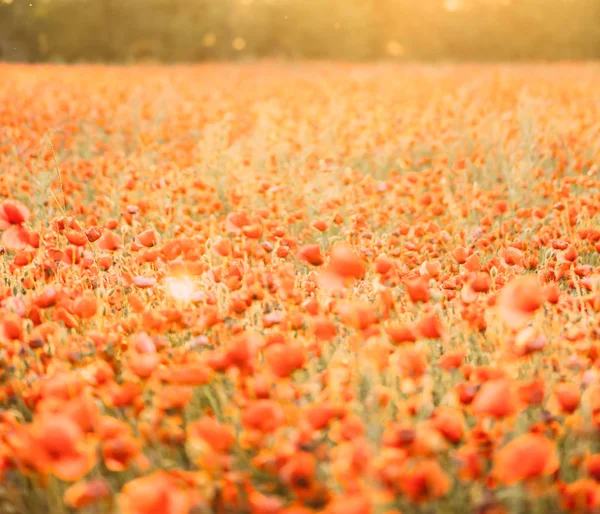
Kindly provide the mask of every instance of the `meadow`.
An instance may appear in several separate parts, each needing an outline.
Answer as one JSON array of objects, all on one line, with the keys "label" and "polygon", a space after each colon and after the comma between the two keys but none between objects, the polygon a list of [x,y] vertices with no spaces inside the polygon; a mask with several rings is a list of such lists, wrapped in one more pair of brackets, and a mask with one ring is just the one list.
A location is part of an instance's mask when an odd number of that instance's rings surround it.
[{"label": "meadow", "polygon": [[600,513],[600,64],[578,63],[505,65],[265,63],[119,67],[0,64],[0,513],[235,514],[419,514]]}]

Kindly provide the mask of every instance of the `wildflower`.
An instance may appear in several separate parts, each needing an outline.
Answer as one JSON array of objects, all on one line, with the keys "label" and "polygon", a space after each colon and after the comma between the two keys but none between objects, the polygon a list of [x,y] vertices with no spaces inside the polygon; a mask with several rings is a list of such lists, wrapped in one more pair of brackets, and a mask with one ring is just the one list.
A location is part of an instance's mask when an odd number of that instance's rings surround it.
[{"label": "wildflower", "polygon": [[512,484],[520,481],[554,473],[558,468],[559,464],[555,444],[545,437],[539,434],[530,433],[515,438],[499,450],[494,457],[493,475],[503,484]]},{"label": "wildflower", "polygon": [[421,302],[425,303],[429,301],[430,295],[430,291],[428,281],[426,278],[423,277],[412,280],[405,280],[404,285],[411,301],[415,303]]},{"label": "wildflower", "polygon": [[30,211],[25,205],[18,201],[14,200],[6,200],[0,204],[0,230],[5,231],[11,227],[21,225],[27,221],[31,215]]},{"label": "wildflower", "polygon": [[289,343],[287,344],[276,344],[269,346],[266,350],[266,360],[270,368],[274,375],[280,378],[284,378],[290,375],[295,371],[303,367],[305,360],[304,348],[298,343]]},{"label": "wildflower", "polygon": [[256,401],[249,405],[244,411],[242,418],[243,425],[248,429],[257,430],[264,433],[271,433],[284,423],[284,414],[282,408],[274,401],[265,399]]},{"label": "wildflower", "polygon": [[509,327],[517,329],[522,327],[530,320],[532,315],[540,308],[544,301],[544,296],[542,287],[536,277],[532,275],[526,275],[517,278],[503,288],[498,301],[498,306],[503,320]]},{"label": "wildflower", "polygon": [[328,514],[371,514],[373,511],[372,502],[366,495],[356,494],[345,496],[341,496],[332,500],[325,511]]},{"label": "wildflower", "polygon": [[449,442],[456,443],[460,441],[463,438],[465,430],[465,422],[464,417],[460,411],[455,409],[439,407],[433,413],[431,421],[431,425],[443,435]]},{"label": "wildflower", "polygon": [[407,324],[395,324],[390,326],[385,330],[390,338],[395,344],[410,343],[417,341],[418,333],[416,329],[413,325]]},{"label": "wildflower", "polygon": [[158,244],[158,236],[154,229],[148,229],[138,234],[135,238],[135,242],[140,246],[146,247],[150,247],[154,246]]},{"label": "wildflower", "polygon": [[189,492],[182,488],[174,478],[166,472],[158,471],[151,475],[135,479],[126,483],[121,492],[119,504],[123,514],[154,514],[158,513],[165,514],[188,514],[193,504],[193,499]]},{"label": "wildflower", "polygon": [[365,264],[348,245],[341,243],[334,246],[330,253],[330,258],[329,271],[343,278],[354,278],[359,279],[364,277],[366,270],[366,266]]},{"label": "wildflower", "polygon": [[596,482],[600,482],[600,454],[593,454],[588,456],[585,460],[585,468],[588,475],[593,478]]},{"label": "wildflower", "polygon": [[515,413],[517,407],[516,402],[516,396],[510,383],[507,379],[490,380],[484,383],[479,391],[476,395],[472,405],[473,411],[478,414],[501,418]]},{"label": "wildflower", "polygon": [[110,487],[107,481],[103,479],[95,479],[89,481],[79,482],[70,486],[64,493],[64,500],[67,505],[76,509],[86,508],[110,497],[111,493]]},{"label": "wildflower", "polygon": [[234,436],[232,428],[226,425],[220,423],[214,419],[207,416],[205,416],[200,419],[187,425],[187,435],[188,439],[199,438],[208,443],[215,452],[225,452],[230,449],[234,442]]},{"label": "wildflower", "polygon": [[592,512],[600,506],[600,486],[593,480],[583,478],[569,484],[562,484],[559,486],[561,498],[561,505],[564,510],[568,512]]},{"label": "wildflower", "polygon": [[563,412],[570,413],[574,412],[578,407],[580,400],[580,389],[574,384],[562,382],[556,385],[553,391],[553,394],[560,408]]},{"label": "wildflower", "polygon": [[88,473],[96,463],[95,449],[86,441],[84,431],[73,421],[64,415],[51,415],[36,421],[17,437],[15,449],[19,458],[26,463],[43,474],[52,474],[63,480],[72,482],[80,479]]},{"label": "wildflower", "polygon": [[23,225],[29,218],[31,214],[28,208],[20,202],[13,200],[6,200],[0,204],[0,231],[2,231],[0,242],[6,248],[10,250],[24,250],[30,246],[30,233]]},{"label": "wildflower", "polygon": [[301,494],[311,489],[315,478],[316,466],[316,461],[313,455],[305,452],[299,452],[291,457],[289,461],[285,464],[281,470],[281,475],[284,481],[297,493]]},{"label": "wildflower", "polygon": [[436,460],[428,460],[418,461],[414,466],[407,466],[403,472],[400,479],[399,488],[410,500],[417,503],[421,503],[443,497],[447,494],[451,486],[451,481]]},{"label": "wildflower", "polygon": [[307,244],[300,247],[296,255],[298,259],[306,262],[314,266],[321,266],[324,262],[324,257],[322,256],[320,246],[317,244]]}]

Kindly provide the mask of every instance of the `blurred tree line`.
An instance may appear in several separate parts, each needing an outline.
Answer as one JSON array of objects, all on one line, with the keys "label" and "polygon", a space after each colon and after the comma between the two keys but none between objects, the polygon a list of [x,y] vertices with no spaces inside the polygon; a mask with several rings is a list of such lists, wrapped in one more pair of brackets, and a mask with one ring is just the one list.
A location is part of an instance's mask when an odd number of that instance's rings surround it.
[{"label": "blurred tree line", "polygon": [[378,58],[507,60],[522,59],[585,59],[600,58],[600,0],[0,0],[0,59],[26,61],[189,61],[282,56],[295,58],[370,59]]}]

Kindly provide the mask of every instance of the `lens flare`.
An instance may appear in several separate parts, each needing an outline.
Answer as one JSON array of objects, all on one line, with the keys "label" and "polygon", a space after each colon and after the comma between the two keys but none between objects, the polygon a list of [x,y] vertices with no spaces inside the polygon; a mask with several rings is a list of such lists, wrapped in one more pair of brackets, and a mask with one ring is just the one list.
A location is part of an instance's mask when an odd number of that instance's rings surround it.
[{"label": "lens flare", "polygon": [[184,276],[180,277],[170,277],[165,280],[166,288],[170,296],[176,300],[182,302],[188,302],[192,300],[195,292],[194,284],[190,277]]}]

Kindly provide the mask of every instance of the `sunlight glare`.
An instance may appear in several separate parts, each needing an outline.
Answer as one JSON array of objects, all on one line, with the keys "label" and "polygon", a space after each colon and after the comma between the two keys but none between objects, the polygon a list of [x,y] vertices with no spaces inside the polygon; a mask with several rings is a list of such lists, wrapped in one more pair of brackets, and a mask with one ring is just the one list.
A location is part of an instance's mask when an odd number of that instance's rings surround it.
[{"label": "sunlight glare", "polygon": [[464,6],[463,1],[461,0],[446,0],[444,4],[444,8],[448,11],[451,12],[455,12],[461,10]]},{"label": "sunlight glare", "polygon": [[246,46],[246,41],[241,37],[236,37],[232,42],[232,46],[235,50],[239,51],[243,50]]},{"label": "sunlight glare", "polygon": [[400,57],[406,54],[406,50],[405,46],[398,42],[392,40],[387,43],[386,48],[388,55],[395,57]]},{"label": "sunlight glare", "polygon": [[176,300],[182,302],[188,302],[192,300],[195,292],[194,285],[190,277],[183,276],[181,277],[170,277],[166,279],[166,285],[168,293]]}]

